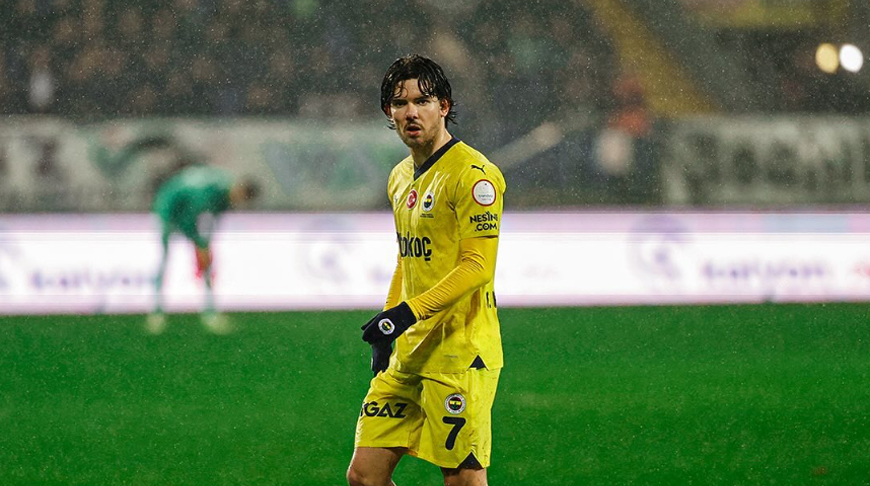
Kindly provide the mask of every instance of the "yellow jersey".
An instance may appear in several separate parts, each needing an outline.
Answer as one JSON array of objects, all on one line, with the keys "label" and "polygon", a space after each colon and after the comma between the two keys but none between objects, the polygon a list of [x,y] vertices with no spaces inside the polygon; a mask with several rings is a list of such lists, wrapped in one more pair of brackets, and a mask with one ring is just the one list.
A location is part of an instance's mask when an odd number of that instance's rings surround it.
[{"label": "yellow jersey", "polygon": [[[420,168],[416,168],[410,156],[395,166],[389,177],[388,190],[396,226],[401,277],[401,294],[398,301],[406,301],[420,295],[436,285],[459,264],[459,244],[462,239],[482,237],[498,237],[501,224],[505,182],[500,170],[483,155],[456,138],[452,139],[429,158]],[[397,339],[390,365],[402,372],[417,373],[457,373],[467,371],[471,366],[498,369],[504,366],[499,323],[493,282],[489,281],[440,311],[414,324]]]}]

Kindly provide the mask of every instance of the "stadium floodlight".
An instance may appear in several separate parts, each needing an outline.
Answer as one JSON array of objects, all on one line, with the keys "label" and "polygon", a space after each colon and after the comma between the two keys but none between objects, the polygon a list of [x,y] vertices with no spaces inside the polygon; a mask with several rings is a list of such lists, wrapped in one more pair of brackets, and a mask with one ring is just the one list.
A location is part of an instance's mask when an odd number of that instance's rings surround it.
[{"label": "stadium floodlight", "polygon": [[841,48],[839,53],[840,63],[844,69],[850,72],[855,73],[859,72],[863,66],[864,60],[862,51],[856,46],[852,44],[844,44]]},{"label": "stadium floodlight", "polygon": [[836,72],[840,64],[840,62],[837,48],[833,44],[827,43],[823,43],[818,46],[815,57],[818,68],[826,73],[831,74]]}]

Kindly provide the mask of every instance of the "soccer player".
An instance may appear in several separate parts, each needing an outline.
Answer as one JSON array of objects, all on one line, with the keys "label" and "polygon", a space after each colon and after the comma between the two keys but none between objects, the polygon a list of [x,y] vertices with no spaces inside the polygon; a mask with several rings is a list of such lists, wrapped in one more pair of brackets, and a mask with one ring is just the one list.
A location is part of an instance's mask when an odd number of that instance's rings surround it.
[{"label": "soccer player", "polygon": [[491,448],[491,412],[503,359],[493,283],[505,186],[502,174],[484,155],[449,134],[447,125],[455,116],[451,87],[440,66],[431,60],[414,54],[397,60],[388,68],[381,86],[381,109],[411,154],[392,169],[388,183],[388,194],[394,215],[398,245],[398,260],[383,311],[363,325],[363,338],[372,347],[372,379],[357,423],[354,452],[346,477],[351,486],[391,486],[393,471],[404,454],[415,456],[440,467],[447,485],[486,485]]},{"label": "soccer player", "polygon": [[224,212],[256,197],[259,189],[255,182],[244,180],[234,181],[230,175],[219,169],[203,165],[196,165],[184,169],[161,185],[155,197],[154,210],[162,225],[161,242],[162,254],[155,281],[155,307],[147,322],[148,331],[156,334],[165,330],[166,322],[163,306],[163,281],[169,254],[169,242],[173,233],[179,233],[193,243],[196,259],[196,275],[205,282],[205,302],[201,320],[212,332],[223,333],[229,330],[227,320],[215,311],[212,287],[212,254],[210,242],[217,219]]}]

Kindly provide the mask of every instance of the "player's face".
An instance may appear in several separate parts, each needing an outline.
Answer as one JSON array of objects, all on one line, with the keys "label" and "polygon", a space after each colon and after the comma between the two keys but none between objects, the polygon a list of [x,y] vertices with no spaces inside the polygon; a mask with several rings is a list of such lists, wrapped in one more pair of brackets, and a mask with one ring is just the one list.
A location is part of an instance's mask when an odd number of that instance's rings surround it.
[{"label": "player's face", "polygon": [[420,90],[417,79],[409,79],[399,83],[394,97],[390,106],[390,116],[402,141],[412,149],[433,144],[445,129],[445,118],[449,110],[449,105],[447,101],[423,94]]}]

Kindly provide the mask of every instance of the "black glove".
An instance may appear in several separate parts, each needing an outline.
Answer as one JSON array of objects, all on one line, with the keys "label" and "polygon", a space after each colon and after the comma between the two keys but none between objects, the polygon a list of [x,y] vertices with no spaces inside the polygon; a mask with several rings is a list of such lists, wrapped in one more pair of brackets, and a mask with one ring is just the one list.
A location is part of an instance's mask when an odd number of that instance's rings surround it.
[{"label": "black glove", "polygon": [[372,344],[372,351],[371,370],[376,377],[379,372],[385,371],[388,367],[392,348],[389,343],[380,343],[376,344]]},{"label": "black glove", "polygon": [[403,302],[398,305],[382,312],[376,315],[362,326],[363,334],[363,340],[371,344],[382,343],[391,343],[418,320],[406,302]]}]

